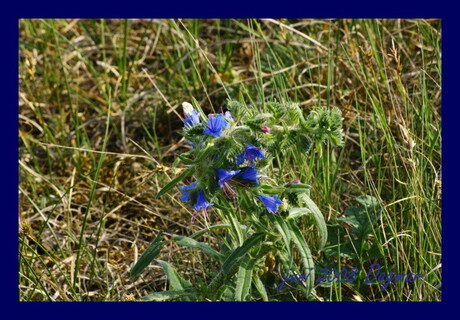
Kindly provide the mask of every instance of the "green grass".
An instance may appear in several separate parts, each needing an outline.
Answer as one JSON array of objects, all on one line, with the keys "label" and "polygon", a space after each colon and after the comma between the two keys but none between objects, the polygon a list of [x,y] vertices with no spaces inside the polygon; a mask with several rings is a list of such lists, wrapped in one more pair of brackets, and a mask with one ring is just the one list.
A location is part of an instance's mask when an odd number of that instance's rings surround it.
[{"label": "green grass", "polygon": [[[287,181],[297,179],[312,185],[312,198],[322,211],[337,243],[315,257],[316,264],[335,268],[354,267],[365,270],[376,261],[398,273],[423,273],[426,277],[413,283],[397,283],[385,291],[374,285],[358,284],[354,286],[343,284],[315,288],[318,300],[349,301],[439,301],[441,297],[441,175],[441,77],[440,20],[20,20],[20,131],[20,186],[19,276],[20,300],[131,300],[165,288],[166,280],[160,267],[153,263],[140,279],[130,279],[129,270],[159,231],[164,229],[166,237],[176,234],[191,235],[205,225],[200,221],[190,222],[191,213],[178,199],[178,189],[156,200],[155,194],[183,168],[172,168],[176,155],[188,148],[178,133],[183,125],[179,117],[181,102],[196,99],[205,112],[219,112],[228,98],[242,100],[263,112],[267,101],[296,101],[307,112],[318,106],[338,106],[343,112],[345,145],[340,148],[327,147],[311,155],[293,154],[279,161],[274,173]],[[356,198],[361,195],[370,195],[380,200],[382,216],[366,243],[374,243],[379,251],[379,258],[370,258],[341,219],[346,209],[357,205]],[[159,258],[169,262],[192,283],[214,266],[212,261],[194,251],[171,245],[163,249]],[[310,243],[318,241],[316,234],[305,222],[305,232]]]}]

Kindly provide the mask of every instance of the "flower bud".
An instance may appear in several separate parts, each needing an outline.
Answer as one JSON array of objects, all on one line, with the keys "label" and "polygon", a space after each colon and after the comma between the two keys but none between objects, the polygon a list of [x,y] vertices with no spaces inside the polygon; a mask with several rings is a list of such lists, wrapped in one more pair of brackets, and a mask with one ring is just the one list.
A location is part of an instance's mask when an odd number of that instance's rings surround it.
[{"label": "flower bud", "polygon": [[262,131],[266,133],[270,133],[271,129],[269,127],[265,126],[264,125],[261,129]]},{"label": "flower bud", "polygon": [[183,102],[182,105],[184,116],[185,117],[187,118],[188,117],[192,115],[192,111],[194,110],[193,106],[189,103],[187,102]]}]

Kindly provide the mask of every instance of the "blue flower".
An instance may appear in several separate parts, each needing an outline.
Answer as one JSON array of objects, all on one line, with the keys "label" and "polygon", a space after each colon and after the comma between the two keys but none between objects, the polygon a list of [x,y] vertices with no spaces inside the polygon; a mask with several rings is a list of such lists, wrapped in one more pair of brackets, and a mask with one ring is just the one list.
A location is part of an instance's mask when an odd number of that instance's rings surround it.
[{"label": "blue flower", "polygon": [[276,195],[272,197],[263,195],[258,196],[258,197],[266,207],[269,212],[272,213],[276,213],[278,205],[282,204],[282,200],[278,199]]},{"label": "blue flower", "polygon": [[229,180],[239,173],[240,173],[241,170],[237,170],[229,171],[221,169],[216,169],[217,173],[219,187],[222,188],[223,188],[225,182]]},{"label": "blue flower", "polygon": [[183,120],[185,127],[191,127],[195,125],[200,124],[200,114],[197,110],[193,109],[192,109],[190,113],[188,113],[188,116]]},{"label": "blue flower", "polygon": [[226,128],[229,124],[225,119],[223,115],[221,114],[220,114],[216,116],[209,116],[209,118],[206,127],[203,132],[205,134],[211,135],[215,137],[220,137],[222,133],[222,130]]},{"label": "blue flower", "polygon": [[196,210],[204,209],[208,207],[213,206],[213,204],[207,202],[203,191],[201,190],[199,190],[197,196],[196,203],[192,208]]},{"label": "blue flower", "polygon": [[254,167],[248,167],[248,168],[236,177],[239,179],[240,179],[248,181],[253,181],[258,182],[257,173],[258,175],[257,169]]},{"label": "blue flower", "polygon": [[241,155],[237,155],[237,164],[241,164],[246,160],[250,161],[251,162],[258,158],[264,159],[265,157],[264,152],[260,149],[251,144],[247,144],[244,151]]},{"label": "blue flower", "polygon": [[190,196],[191,190],[195,189],[197,186],[196,182],[193,182],[187,186],[184,186],[180,187],[180,189],[182,193],[181,197],[180,195],[180,200],[184,202],[187,202],[190,198]]}]

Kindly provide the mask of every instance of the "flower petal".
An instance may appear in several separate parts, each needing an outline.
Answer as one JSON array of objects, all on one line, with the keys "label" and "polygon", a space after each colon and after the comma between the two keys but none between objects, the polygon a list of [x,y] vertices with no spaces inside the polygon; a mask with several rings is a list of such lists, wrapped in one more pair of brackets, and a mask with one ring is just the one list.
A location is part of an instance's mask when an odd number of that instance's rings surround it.
[{"label": "flower petal", "polygon": [[193,109],[185,119],[183,120],[185,127],[191,127],[200,123],[200,114],[197,110]]},{"label": "flower petal", "polygon": [[239,175],[238,176],[237,178],[240,179],[250,181],[258,181],[257,175],[258,173],[256,168],[254,167],[249,167]]},{"label": "flower petal", "polygon": [[225,119],[223,115],[221,114],[220,114],[216,116],[209,116],[208,121],[206,127],[203,131],[204,135],[205,134],[211,135],[215,137],[220,137],[222,133],[222,130],[226,128],[229,124]]},{"label": "flower petal", "polygon": [[240,155],[237,155],[236,162],[239,165],[243,164],[245,160],[244,153]]},{"label": "flower petal", "polygon": [[248,143],[245,147],[243,154],[237,155],[237,161],[236,159],[237,164],[241,164],[245,161],[243,160],[249,160],[247,161],[252,162],[257,158],[259,158],[264,159],[265,157],[263,150],[259,149],[253,145]]},{"label": "flower petal", "polygon": [[200,190],[197,195],[196,204],[193,206],[192,207],[193,209],[198,210],[206,208],[215,205],[207,202],[203,191],[201,190]]},{"label": "flower petal", "polygon": [[258,196],[258,197],[266,207],[269,212],[272,213],[276,213],[277,209],[278,209],[278,205],[282,204],[282,200],[278,199],[276,195],[272,197],[264,195],[262,195]]},{"label": "flower petal", "polygon": [[197,183],[195,182],[193,182],[187,186],[184,186],[180,187],[181,193],[182,191],[182,195],[180,196],[180,200],[184,202],[185,202],[189,201],[191,192],[191,190],[195,189],[197,187]]},{"label": "flower petal", "polygon": [[242,170],[237,170],[229,171],[221,169],[216,169],[217,173],[219,187],[222,188],[223,188],[224,181],[225,182],[229,180],[239,173]]},{"label": "flower petal", "polygon": [[260,149],[257,148],[251,144],[247,144],[246,148],[245,146],[245,151],[246,159],[250,161],[252,161],[258,158],[264,159],[265,157],[264,152]]}]

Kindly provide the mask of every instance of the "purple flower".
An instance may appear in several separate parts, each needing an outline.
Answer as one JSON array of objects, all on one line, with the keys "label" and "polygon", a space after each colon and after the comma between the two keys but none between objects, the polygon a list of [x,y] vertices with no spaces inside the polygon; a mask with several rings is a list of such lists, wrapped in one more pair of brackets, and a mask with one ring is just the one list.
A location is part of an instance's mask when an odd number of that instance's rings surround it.
[{"label": "purple flower", "polygon": [[209,118],[206,127],[203,132],[205,134],[211,135],[215,137],[220,137],[222,133],[222,130],[226,128],[229,124],[225,119],[223,115],[221,114],[220,114],[216,116],[209,116]]},{"label": "purple flower", "polygon": [[241,155],[237,155],[237,164],[241,164],[246,160],[250,161],[251,162],[258,158],[264,159],[265,157],[264,152],[260,149],[256,148],[255,146],[251,144],[247,144],[244,151]]},{"label": "purple flower", "polygon": [[186,202],[189,200],[190,196],[191,190],[195,189],[197,186],[196,182],[193,182],[187,186],[184,186],[180,187],[180,189],[182,193],[181,197],[180,195],[180,200],[184,202]]},{"label": "purple flower", "polygon": [[196,203],[192,208],[196,210],[204,209],[208,207],[215,205],[207,202],[203,191],[201,190],[199,190],[197,196]]},{"label": "purple flower", "polygon": [[185,127],[191,127],[200,123],[200,114],[197,110],[193,109],[192,109],[186,118],[183,120]]},{"label": "purple flower", "polygon": [[242,170],[237,170],[229,171],[221,169],[216,169],[217,173],[219,187],[222,188],[223,188],[224,184],[229,180],[239,173]]},{"label": "purple flower", "polygon": [[263,195],[258,196],[258,197],[266,207],[269,212],[272,213],[276,213],[278,205],[282,204],[282,200],[278,199],[276,195],[272,197]]},{"label": "purple flower", "polygon": [[296,179],[292,181],[291,180],[291,184],[301,184],[301,181],[297,179]]},{"label": "purple flower", "polygon": [[266,133],[270,133],[271,129],[269,127],[265,126],[264,125],[261,129],[262,131]]}]

